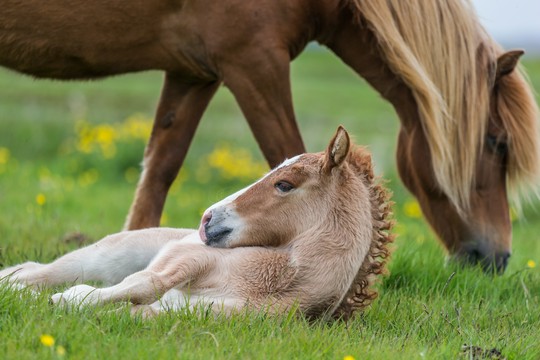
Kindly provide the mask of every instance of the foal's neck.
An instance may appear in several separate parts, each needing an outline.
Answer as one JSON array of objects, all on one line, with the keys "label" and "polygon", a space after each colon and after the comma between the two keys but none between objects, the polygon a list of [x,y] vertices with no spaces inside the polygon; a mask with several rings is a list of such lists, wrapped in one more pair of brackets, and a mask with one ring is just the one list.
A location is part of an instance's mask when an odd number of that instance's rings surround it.
[{"label": "foal's neck", "polygon": [[373,232],[373,227],[369,195],[366,188],[360,193],[356,194],[356,201],[350,201],[350,196],[346,196],[350,205],[345,211],[334,210],[329,213],[326,221],[299,235],[291,244],[291,259],[298,269],[298,275],[306,285],[303,290],[307,296],[316,296],[337,303],[349,288],[370,248]]}]

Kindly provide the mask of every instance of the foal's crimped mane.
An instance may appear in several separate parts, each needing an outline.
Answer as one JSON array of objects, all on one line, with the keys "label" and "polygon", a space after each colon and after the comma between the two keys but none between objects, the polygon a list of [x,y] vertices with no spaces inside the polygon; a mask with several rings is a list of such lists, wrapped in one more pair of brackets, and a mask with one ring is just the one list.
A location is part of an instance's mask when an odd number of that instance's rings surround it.
[{"label": "foal's crimped mane", "polygon": [[[413,1],[391,0],[347,0],[363,26],[367,25],[377,40],[380,52],[389,67],[410,89],[416,101],[420,120],[430,149],[432,164],[436,179],[441,189],[461,213],[469,211],[470,194],[475,182],[476,163],[484,140],[490,108],[490,97],[494,79],[496,57],[502,52],[480,25],[473,7],[469,0],[421,0]],[[508,84],[500,94],[508,111],[503,112],[502,121],[512,123],[506,127],[514,141],[509,144],[509,178],[512,185],[537,174],[538,152],[528,152],[518,143],[526,136],[526,144],[538,148],[536,134],[536,117],[533,110],[536,106],[526,83],[522,81],[520,72],[510,75],[516,79],[513,85]],[[518,125],[519,121],[525,121],[526,125]]]},{"label": "foal's crimped mane", "polygon": [[355,311],[364,309],[379,295],[373,286],[380,276],[386,273],[386,264],[390,256],[389,244],[393,242],[395,236],[390,233],[394,223],[391,219],[391,209],[393,204],[390,200],[391,194],[383,185],[381,180],[375,177],[370,155],[363,147],[355,146],[351,151],[347,160],[362,177],[365,184],[369,191],[373,227],[371,244],[368,253],[364,259],[349,289],[341,302],[332,315],[333,318],[347,320],[352,317]]}]

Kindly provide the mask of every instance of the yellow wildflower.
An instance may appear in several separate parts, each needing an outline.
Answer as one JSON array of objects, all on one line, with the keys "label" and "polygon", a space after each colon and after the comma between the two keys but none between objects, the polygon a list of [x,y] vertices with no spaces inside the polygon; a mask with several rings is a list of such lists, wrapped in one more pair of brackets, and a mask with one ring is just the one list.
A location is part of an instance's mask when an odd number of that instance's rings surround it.
[{"label": "yellow wildflower", "polygon": [[150,136],[152,129],[153,120],[144,116],[140,114],[135,114],[124,121],[120,130],[123,137],[128,138],[134,139],[138,139],[146,141]]},{"label": "yellow wildflower", "polygon": [[60,345],[56,347],[56,352],[58,356],[64,356],[66,353],[66,349],[62,346]]},{"label": "yellow wildflower", "polygon": [[536,262],[532,260],[529,260],[527,263],[527,267],[531,268],[531,269],[536,267]]},{"label": "yellow wildflower", "polygon": [[81,187],[86,187],[93,184],[98,180],[99,176],[99,172],[95,169],[90,169],[82,173],[78,178],[78,182]]},{"label": "yellow wildflower", "polygon": [[195,175],[196,179],[199,183],[204,184],[208,183],[211,179],[211,174],[209,166],[203,163],[196,169]]},{"label": "yellow wildflower", "polygon": [[511,222],[513,222],[519,219],[519,214],[517,210],[513,207],[511,207],[510,210],[510,218]]},{"label": "yellow wildflower", "polygon": [[94,128],[95,136],[95,141],[101,144],[109,144],[113,142],[115,140],[116,136],[116,131],[111,125],[105,124],[101,124],[103,125],[99,125]]},{"label": "yellow wildflower", "polygon": [[116,154],[116,147],[114,143],[105,143],[100,145],[102,156],[106,159],[113,159]]},{"label": "yellow wildflower", "polygon": [[267,169],[266,163],[255,161],[246,149],[231,148],[228,144],[217,146],[214,150],[208,157],[208,163],[211,167],[220,171],[222,176],[228,179],[234,179],[251,180],[261,176]]},{"label": "yellow wildflower", "polygon": [[107,124],[105,124],[96,126],[93,130],[95,143],[98,144],[101,150],[103,157],[107,159],[113,158],[116,153],[115,141],[117,137],[117,133],[115,128]]},{"label": "yellow wildflower", "polygon": [[7,164],[7,161],[8,163],[10,156],[10,150],[4,147],[0,147],[0,165]]},{"label": "yellow wildflower", "polygon": [[93,146],[93,133],[90,124],[85,121],[81,120],[76,123],[75,126],[76,131],[78,140],[76,146],[77,150],[81,152],[86,154],[91,153]]},{"label": "yellow wildflower", "polygon": [[39,177],[40,181],[44,182],[50,180],[52,176],[51,172],[47,167],[43,166],[39,168]]},{"label": "yellow wildflower", "polygon": [[54,346],[55,342],[55,338],[48,334],[42,334],[40,337],[40,341],[43,345],[47,347],[51,347]]},{"label": "yellow wildflower", "polygon": [[355,358],[353,356],[349,355],[346,356],[342,359],[345,360],[355,360]]},{"label": "yellow wildflower", "polygon": [[160,221],[160,225],[162,226],[167,225],[168,221],[168,215],[166,213],[162,213],[162,215]]},{"label": "yellow wildflower", "polygon": [[46,202],[46,198],[44,194],[40,193],[38,194],[37,194],[35,199],[36,203],[40,206],[43,206]]},{"label": "yellow wildflower", "polygon": [[404,204],[403,209],[404,212],[407,217],[414,218],[421,218],[422,214],[421,209],[418,202],[413,200],[412,201],[408,201]]},{"label": "yellow wildflower", "polygon": [[129,167],[129,168],[125,170],[124,175],[125,180],[129,183],[135,183],[137,180],[139,176],[139,169],[138,169],[135,167]]}]

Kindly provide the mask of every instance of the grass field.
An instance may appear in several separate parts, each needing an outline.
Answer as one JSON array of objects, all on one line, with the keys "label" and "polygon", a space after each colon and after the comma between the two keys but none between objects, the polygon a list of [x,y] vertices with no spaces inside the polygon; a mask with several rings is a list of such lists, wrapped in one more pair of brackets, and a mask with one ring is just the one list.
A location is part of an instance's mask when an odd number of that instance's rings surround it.
[{"label": "grass field", "polygon": [[[47,305],[51,291],[37,298],[0,288],[0,359],[65,358],[98,359],[169,358],[272,358],[385,359],[439,359],[472,358],[472,353],[463,350],[464,343],[512,359],[540,359],[540,293],[540,214],[532,203],[514,223],[513,257],[504,276],[489,277],[477,269],[460,269],[445,262],[445,254],[419,213],[418,206],[397,179],[394,162],[395,140],[399,124],[392,108],[360,79],[327,52],[312,50],[301,56],[293,65],[293,88],[296,113],[309,151],[323,150],[338,124],[345,126],[359,143],[370,145],[379,172],[389,179],[394,195],[398,237],[388,275],[380,286],[380,296],[369,310],[348,323],[312,323],[290,316],[273,318],[252,313],[227,319],[181,313],[166,314],[150,322],[130,318],[126,311],[111,313],[99,308],[70,312]],[[144,147],[161,84],[160,73],[144,73],[88,83],[37,81],[0,69],[0,262],[2,266],[29,260],[47,262],[64,253],[120,229],[132,199]],[[196,227],[204,208],[254,180],[267,169],[236,103],[226,89],[221,89],[204,117],[180,175],[172,188],[161,224],[176,227]],[[524,63],[536,88],[540,90],[540,61],[529,60]]]}]

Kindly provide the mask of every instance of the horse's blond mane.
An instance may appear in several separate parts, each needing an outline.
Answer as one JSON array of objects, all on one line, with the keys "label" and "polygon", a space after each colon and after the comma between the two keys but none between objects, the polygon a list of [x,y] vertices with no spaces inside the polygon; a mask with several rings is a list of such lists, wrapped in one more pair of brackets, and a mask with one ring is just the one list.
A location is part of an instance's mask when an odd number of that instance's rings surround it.
[{"label": "horse's blond mane", "polygon": [[[490,109],[490,95],[493,84],[496,56],[502,52],[480,25],[470,0],[436,0],[414,1],[390,0],[375,1],[367,0],[349,0],[360,21],[369,27],[377,39],[380,52],[390,69],[401,78],[411,90],[417,104],[419,116],[430,149],[434,173],[441,189],[460,210],[466,212],[469,207],[470,192],[474,185],[476,166],[479,152],[482,147]],[[536,105],[520,73],[516,72],[500,94],[501,117],[509,133],[509,182],[515,184],[538,174],[538,141],[536,133]],[[525,146],[533,146],[529,150]]]},{"label": "horse's blond mane", "polygon": [[391,219],[391,209],[390,194],[378,178],[374,176],[373,167],[369,153],[363,147],[355,147],[349,156],[349,162],[363,178],[365,185],[369,188],[371,210],[373,226],[372,239],[368,253],[363,261],[355,278],[340,304],[331,316],[334,318],[347,320],[353,315],[355,311],[365,309],[377,296],[377,291],[372,287],[380,276],[386,272],[385,267],[390,255],[389,244],[393,242],[395,236],[390,233],[393,223]]},{"label": "horse's blond mane", "polygon": [[508,184],[514,199],[518,200],[519,189],[532,189],[537,191],[540,171],[540,149],[537,120],[539,116],[539,110],[530,87],[523,72],[519,69],[499,80],[497,92],[497,111],[502,120],[508,135],[509,156],[508,163]]}]

